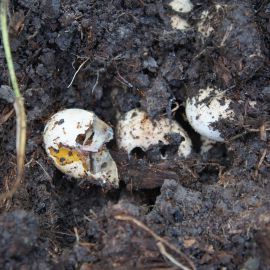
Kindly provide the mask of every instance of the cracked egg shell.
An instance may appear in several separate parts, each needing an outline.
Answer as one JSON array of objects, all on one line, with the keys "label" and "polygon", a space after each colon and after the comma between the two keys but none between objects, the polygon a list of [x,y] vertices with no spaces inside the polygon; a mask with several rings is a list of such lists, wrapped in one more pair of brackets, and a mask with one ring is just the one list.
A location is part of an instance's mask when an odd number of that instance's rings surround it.
[{"label": "cracked egg shell", "polygon": [[145,112],[139,109],[133,109],[125,114],[119,121],[117,127],[117,139],[118,147],[125,150],[129,155],[132,150],[138,147],[145,151],[147,151],[151,146],[160,144],[169,145],[170,143],[168,139],[169,135],[175,133],[180,134],[182,138],[178,150],[178,155],[181,157],[187,157],[191,152],[192,148],[192,144],[190,139],[186,133],[182,128],[176,121],[170,120],[164,117],[158,120],[151,120]]},{"label": "cracked egg shell", "polygon": [[193,8],[193,5],[191,1],[189,0],[174,0],[169,3],[169,4],[174,11],[182,13],[186,13],[190,12]]},{"label": "cracked egg shell", "polygon": [[171,27],[174,29],[178,30],[182,30],[182,31],[187,29],[190,28],[189,23],[188,25],[187,21],[176,15],[173,15],[171,18]]},{"label": "cracked egg shell", "polygon": [[191,98],[188,98],[186,102],[186,115],[189,122],[193,129],[201,135],[211,140],[220,142],[224,142],[224,138],[219,130],[212,125],[222,119],[233,120],[235,115],[234,111],[230,109],[231,100],[225,97],[225,92],[209,87],[205,89],[200,89],[197,95]]},{"label": "cracked egg shell", "polygon": [[62,172],[75,178],[85,178],[99,180],[101,184],[106,184],[108,182],[114,186],[118,186],[118,174],[116,165],[106,147],[105,143],[109,141],[113,138],[113,129],[101,120],[92,112],[80,109],[66,109],[55,114],[49,119],[45,128],[43,136],[45,148],[48,155],[54,162],[55,166]]}]

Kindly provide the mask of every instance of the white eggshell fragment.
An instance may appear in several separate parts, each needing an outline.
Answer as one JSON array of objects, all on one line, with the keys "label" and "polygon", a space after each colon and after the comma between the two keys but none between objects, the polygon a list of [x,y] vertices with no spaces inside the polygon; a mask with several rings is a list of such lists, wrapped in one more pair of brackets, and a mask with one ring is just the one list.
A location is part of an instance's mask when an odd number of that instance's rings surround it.
[{"label": "white eggshell fragment", "polygon": [[224,140],[220,132],[217,128],[213,127],[213,124],[223,119],[232,120],[235,115],[234,111],[230,109],[231,100],[225,97],[225,92],[209,87],[205,89],[201,89],[196,96],[187,99],[186,104],[186,115],[188,120],[190,124],[200,135],[204,136],[209,139],[214,141],[223,142]]},{"label": "white eggshell fragment", "polygon": [[206,10],[202,12],[200,20],[197,25],[197,31],[201,33],[204,38],[209,37],[210,35],[214,30],[214,29],[211,24],[211,22],[212,16],[210,15],[208,10]]},{"label": "white eggshell fragment", "polygon": [[124,149],[129,155],[132,150],[138,147],[145,151],[146,151],[152,146],[162,143],[165,145],[169,145],[169,135],[175,133],[180,134],[183,139],[180,143],[178,150],[178,155],[181,157],[187,157],[191,152],[192,148],[192,144],[190,139],[186,133],[182,128],[176,121],[170,120],[166,118],[162,118],[158,120],[152,120],[147,116],[146,112],[139,109],[133,109],[125,114],[119,121],[117,127],[117,139],[118,147]]},{"label": "white eggshell fragment", "polygon": [[105,143],[109,141],[113,138],[113,129],[101,120],[92,112],[81,109],[66,109],[55,114],[50,118],[44,130],[43,138],[46,151],[49,156],[53,160],[56,167],[64,173],[75,178],[85,178],[97,180],[100,180],[103,185],[107,182],[115,186],[118,186],[118,174],[116,165],[106,147]]},{"label": "white eggshell fragment", "polygon": [[180,17],[176,15],[175,15],[171,17],[171,24],[172,28],[178,30],[183,30],[181,31],[188,29],[190,27],[186,20],[185,20]]},{"label": "white eggshell fragment", "polygon": [[178,12],[183,13],[187,13],[191,11],[193,7],[193,5],[191,1],[189,0],[174,0],[172,1],[171,1],[169,5],[173,8],[172,9]]}]

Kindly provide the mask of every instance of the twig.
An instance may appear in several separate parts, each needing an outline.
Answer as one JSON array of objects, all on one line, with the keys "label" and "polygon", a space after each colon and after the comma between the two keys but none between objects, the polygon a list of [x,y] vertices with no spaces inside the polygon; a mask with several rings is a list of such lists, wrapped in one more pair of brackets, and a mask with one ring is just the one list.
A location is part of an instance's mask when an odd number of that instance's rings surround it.
[{"label": "twig", "polygon": [[[133,223],[151,235],[156,241],[157,246],[162,254],[181,269],[185,270],[189,270],[191,269],[196,270],[196,268],[194,264],[189,257],[179,250],[173,245],[171,244],[163,238],[159,236],[153,231],[141,222],[135,218],[131,216],[123,215],[117,215],[113,218],[117,219],[115,220],[128,221]],[[189,268],[183,265],[172,257],[166,250],[164,246],[168,247],[170,249],[175,252],[179,255],[189,264],[191,268]]]},{"label": "twig", "polygon": [[233,28],[233,24],[231,24],[227,29],[225,34],[220,45],[220,47],[222,47],[226,44],[225,43],[229,36]]},{"label": "twig", "polygon": [[116,80],[117,80],[122,83],[129,87],[129,88],[133,88],[134,86],[123,77],[121,76],[117,68],[117,75],[118,75],[120,79],[119,80],[116,76]]},{"label": "twig", "polygon": [[81,242],[80,241],[79,232],[78,234],[78,229],[75,227],[74,226],[74,231],[76,242],[77,243]]},{"label": "twig", "polygon": [[264,149],[264,150],[259,161],[257,165],[257,169],[259,169],[260,168],[262,164],[264,159],[265,159],[267,153],[267,149]]},{"label": "twig", "polygon": [[7,22],[7,16],[8,0],[2,0],[1,5],[1,24],[2,36],[3,44],[11,82],[13,89],[15,97],[14,107],[16,114],[16,141],[17,163],[17,171],[16,180],[13,186],[10,191],[6,192],[0,196],[0,200],[12,197],[16,191],[20,183],[24,176],[24,165],[25,155],[26,133],[26,117],[24,105],[24,100],[21,94],[19,89],[14,67],[10,46],[9,42]]},{"label": "twig", "polygon": [[96,81],[93,87],[91,92],[94,93],[96,87],[97,87],[99,80],[99,71],[97,71],[97,76]]},{"label": "twig", "polygon": [[167,252],[165,247],[164,246],[161,242],[158,242],[156,243],[158,248],[159,248],[160,253],[165,257],[173,264],[181,269],[185,270],[189,270],[190,269],[186,267],[175,259],[174,257]]},{"label": "twig", "polygon": [[53,179],[52,178],[42,165],[42,164],[35,160],[34,162],[39,166],[40,166],[40,167],[44,173],[47,177],[47,178],[50,182],[52,186],[53,185],[52,181],[53,183]]},{"label": "twig", "polygon": [[263,141],[267,141],[266,125],[265,123],[264,123],[259,127],[260,135],[260,139]]},{"label": "twig", "polygon": [[75,74],[74,74],[72,79],[70,83],[67,87],[68,88],[70,88],[73,83],[74,80],[76,76],[82,67],[88,62],[90,58],[87,58],[79,67],[76,71]]},{"label": "twig", "polygon": [[[250,132],[261,132],[261,130],[259,129],[246,129]],[[270,128],[264,128],[264,131],[270,131]]]},{"label": "twig", "polygon": [[256,164],[256,169],[254,175],[255,178],[257,178],[259,174],[259,170],[264,160],[267,153],[267,149],[264,149],[264,150],[261,156],[257,165]]},{"label": "twig", "polygon": [[0,125],[4,124],[12,115],[14,113],[14,109],[13,107],[10,111],[3,116],[1,117],[0,121]]},{"label": "twig", "polygon": [[236,135],[228,139],[227,142],[231,142],[239,138],[244,136],[245,135],[249,133],[247,131],[243,131],[245,132]]},{"label": "twig", "polygon": [[[228,142],[234,141],[235,140],[241,137],[250,133],[262,132],[261,131],[260,129],[247,129],[242,133],[238,134],[229,139],[228,138]],[[266,128],[265,127],[264,132],[269,131],[270,131],[270,128]]]}]

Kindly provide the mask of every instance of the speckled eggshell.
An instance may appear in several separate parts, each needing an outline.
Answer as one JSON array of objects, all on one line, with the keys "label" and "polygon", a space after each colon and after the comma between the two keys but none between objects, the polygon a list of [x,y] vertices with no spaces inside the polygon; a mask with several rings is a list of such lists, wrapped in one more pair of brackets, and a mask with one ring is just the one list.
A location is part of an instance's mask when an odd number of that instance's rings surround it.
[{"label": "speckled eggshell", "polygon": [[161,142],[166,145],[170,144],[166,137],[171,133],[179,133],[184,139],[180,144],[178,150],[178,155],[182,157],[187,157],[191,153],[192,145],[191,141],[186,133],[177,122],[164,118],[155,121],[150,119],[145,112],[139,109],[133,109],[125,114],[119,121],[117,127],[117,139],[118,147],[125,150],[129,154],[134,148],[139,147],[145,151],[152,145],[157,145]]},{"label": "speckled eggshell", "polygon": [[[105,143],[113,138],[113,132],[110,126],[101,120],[92,112],[81,109],[65,109],[67,110],[60,111],[53,115],[48,121],[43,134],[44,143],[47,154],[53,160],[56,167],[62,172],[75,178],[80,178],[99,179],[104,184],[107,180],[117,187],[118,183],[118,174],[116,165],[105,145]],[[85,141],[82,140],[86,137]]]},{"label": "speckled eggshell", "polygon": [[55,114],[50,118],[45,127],[44,132],[44,141],[47,151],[48,147],[55,147],[53,148],[58,149],[60,143],[67,146],[72,147],[76,147],[78,144],[76,140],[79,134],[85,134],[87,129],[89,129],[93,124],[95,115],[93,114],[95,113],[80,109],[65,109],[67,110],[60,111]]},{"label": "speckled eggshell", "polygon": [[187,13],[191,11],[193,7],[193,5],[191,1],[189,0],[174,0],[169,3],[170,7],[177,12],[183,13]]},{"label": "speckled eggshell", "polygon": [[196,96],[187,99],[186,104],[186,115],[189,122],[196,132],[205,137],[211,140],[222,142],[224,141],[220,131],[213,126],[213,124],[223,119],[233,119],[235,114],[230,108],[231,100],[225,97],[224,92],[209,87],[205,89],[201,89]]}]

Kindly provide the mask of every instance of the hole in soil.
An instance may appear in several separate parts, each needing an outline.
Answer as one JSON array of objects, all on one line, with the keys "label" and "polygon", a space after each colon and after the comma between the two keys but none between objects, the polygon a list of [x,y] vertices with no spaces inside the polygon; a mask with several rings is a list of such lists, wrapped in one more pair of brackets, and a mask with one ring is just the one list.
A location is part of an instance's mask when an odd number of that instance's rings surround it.
[{"label": "hole in soil", "polygon": [[161,146],[159,150],[162,157],[162,158],[166,158],[168,156],[172,156],[177,153],[178,149],[178,145],[164,145],[162,146]]},{"label": "hole in soil", "polygon": [[183,128],[186,131],[190,138],[192,142],[194,150],[197,152],[199,152],[201,147],[201,142],[200,135],[196,132],[194,130],[190,125],[185,119],[185,110],[184,106],[182,106],[176,111],[175,115],[175,119]]},{"label": "hole in soil", "polygon": [[153,208],[155,204],[157,196],[161,195],[160,194],[160,188],[154,188],[156,189],[148,190],[145,191],[146,199],[145,203],[148,205],[149,205],[149,210],[150,212]]},{"label": "hole in soil", "polygon": [[131,155],[135,157],[137,159],[143,159],[146,155],[146,153],[139,147],[134,148],[131,152]]},{"label": "hole in soil", "polygon": [[218,176],[219,174],[219,169],[215,166],[208,166],[202,170],[199,174],[200,175],[199,180],[199,182],[206,184],[213,184],[217,182],[219,178]]},{"label": "hole in soil", "polygon": [[160,194],[160,188],[156,188],[149,190],[147,189],[143,189],[139,191],[133,190],[131,195],[129,192],[129,197],[132,196],[135,201],[139,201],[140,203],[140,205],[144,205],[147,206],[147,212],[149,213],[153,208],[155,204],[156,200],[156,199]]},{"label": "hole in soil", "polygon": [[162,157],[166,157],[166,153],[168,149],[168,145],[165,145],[160,148],[160,152],[162,156]]}]

